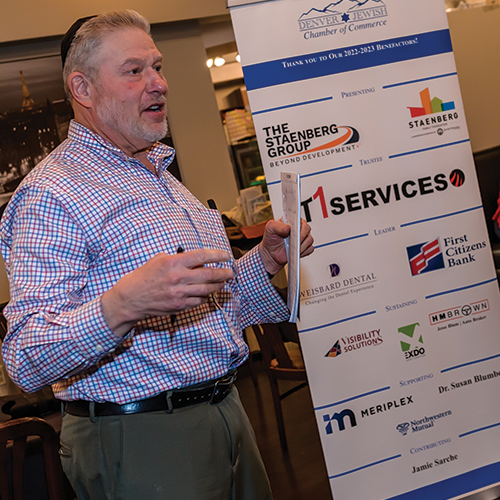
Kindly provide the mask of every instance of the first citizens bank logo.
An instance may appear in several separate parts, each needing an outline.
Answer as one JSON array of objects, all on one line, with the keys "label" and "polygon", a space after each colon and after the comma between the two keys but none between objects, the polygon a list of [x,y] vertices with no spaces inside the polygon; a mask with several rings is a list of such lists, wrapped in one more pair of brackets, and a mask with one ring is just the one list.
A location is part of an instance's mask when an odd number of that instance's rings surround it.
[{"label": "first citizens bank logo", "polygon": [[333,2],[322,8],[311,8],[309,11],[302,13],[298,20],[299,29],[306,40],[312,39],[320,37],[340,34],[345,35],[347,31],[351,32],[385,26],[387,22],[384,18],[388,16],[386,4],[381,0],[341,0]]},{"label": "first citizens bank logo", "polygon": [[[448,236],[443,238],[444,246],[444,253],[442,250],[439,238],[426,242],[410,246],[406,248],[412,276],[420,275],[429,272],[441,269],[455,267],[469,264],[476,261],[476,251],[486,248],[486,241],[472,243],[467,234],[459,236]],[[447,267],[445,264],[446,257]]]}]

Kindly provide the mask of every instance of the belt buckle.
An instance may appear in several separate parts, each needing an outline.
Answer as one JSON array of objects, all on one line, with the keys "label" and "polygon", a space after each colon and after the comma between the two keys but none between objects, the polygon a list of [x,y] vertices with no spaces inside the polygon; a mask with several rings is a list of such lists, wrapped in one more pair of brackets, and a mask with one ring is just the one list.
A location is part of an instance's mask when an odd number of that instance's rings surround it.
[{"label": "belt buckle", "polygon": [[236,372],[234,372],[220,379],[219,379],[215,382],[213,391],[209,401],[209,404],[214,404],[214,398],[216,395],[219,388],[219,384],[231,387],[234,382],[236,378]]}]

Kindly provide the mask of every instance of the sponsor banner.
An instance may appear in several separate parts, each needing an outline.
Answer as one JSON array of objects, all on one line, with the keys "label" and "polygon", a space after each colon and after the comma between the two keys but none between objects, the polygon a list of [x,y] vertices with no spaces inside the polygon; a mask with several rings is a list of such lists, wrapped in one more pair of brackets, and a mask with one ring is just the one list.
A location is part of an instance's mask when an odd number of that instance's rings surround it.
[{"label": "sponsor banner", "polygon": [[235,0],[230,6],[261,155],[275,216],[281,212],[281,171],[301,173],[301,212],[313,229],[316,250],[314,259],[302,260],[299,333],[332,492],[336,500],[395,498],[435,500],[460,496],[500,481],[497,445],[500,436],[500,404],[497,397],[500,386],[500,337],[495,334],[500,320],[498,283],[488,239],[444,7],[433,0],[340,0],[334,2],[310,0],[278,0],[258,2]]}]

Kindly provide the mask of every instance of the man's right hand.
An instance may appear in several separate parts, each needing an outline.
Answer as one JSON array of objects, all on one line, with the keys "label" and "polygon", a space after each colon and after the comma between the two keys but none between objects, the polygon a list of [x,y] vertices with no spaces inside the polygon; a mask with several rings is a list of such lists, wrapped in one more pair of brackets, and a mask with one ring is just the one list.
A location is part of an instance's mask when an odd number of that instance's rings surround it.
[{"label": "man's right hand", "polygon": [[110,290],[103,294],[101,302],[104,317],[112,331],[118,336],[125,336],[137,322],[149,316],[160,316],[171,315],[198,306],[207,301],[210,295],[221,290],[226,282],[233,278],[233,272],[227,268],[204,267],[205,264],[226,262],[230,260],[230,254],[224,251],[203,249],[174,255],[158,254],[142,266],[120,279]]}]

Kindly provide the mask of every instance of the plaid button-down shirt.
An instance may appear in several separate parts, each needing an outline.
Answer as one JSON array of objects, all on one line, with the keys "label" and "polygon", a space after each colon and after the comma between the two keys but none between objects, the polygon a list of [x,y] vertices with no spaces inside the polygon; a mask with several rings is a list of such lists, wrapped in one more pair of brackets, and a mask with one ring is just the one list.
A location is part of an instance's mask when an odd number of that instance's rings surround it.
[{"label": "plaid button-down shirt", "polygon": [[237,261],[212,265],[231,267],[236,275],[214,298],[203,305],[180,313],[173,325],[170,317],[151,317],[138,323],[125,338],[115,336],[105,323],[99,298],[123,276],[144,264],[157,253],[175,254],[180,245],[185,251],[206,248],[231,250],[218,212],[206,208],[166,170],[175,154],[171,148],[158,143],[148,153],[148,158],[157,170],[156,176],[142,164],[79,124],[72,121],[68,138],[30,173],[17,190],[4,214],[0,228],[1,246],[10,282],[10,301],[4,312],[10,327],[3,345],[4,361],[13,380],[26,391],[34,391],[51,384],[57,397],[66,400],[80,399],[123,403],[149,397],[169,389],[183,387],[219,377],[243,362],[249,351],[242,338],[241,329],[253,324],[286,320],[288,310],[269,280],[256,248]]}]

